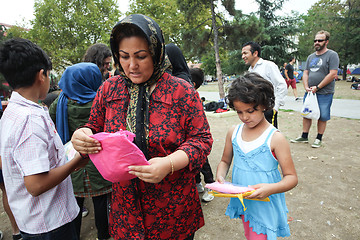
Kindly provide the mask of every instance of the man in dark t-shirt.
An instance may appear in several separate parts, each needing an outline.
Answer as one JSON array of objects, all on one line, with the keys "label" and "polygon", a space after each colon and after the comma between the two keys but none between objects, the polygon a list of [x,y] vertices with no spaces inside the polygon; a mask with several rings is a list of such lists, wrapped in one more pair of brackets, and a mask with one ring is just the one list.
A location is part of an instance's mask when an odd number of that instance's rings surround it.
[{"label": "man in dark t-shirt", "polygon": [[295,62],[295,58],[293,57],[292,56],[285,68],[285,80],[287,84],[287,87],[288,89],[290,85],[292,88],[295,99],[295,100],[299,100],[296,87],[296,80],[294,76],[294,70],[293,65]]}]

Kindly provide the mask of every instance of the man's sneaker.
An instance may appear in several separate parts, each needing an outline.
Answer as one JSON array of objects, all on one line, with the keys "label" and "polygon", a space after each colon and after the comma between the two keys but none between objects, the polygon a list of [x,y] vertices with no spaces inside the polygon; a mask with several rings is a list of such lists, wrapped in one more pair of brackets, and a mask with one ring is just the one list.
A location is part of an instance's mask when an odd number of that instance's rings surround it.
[{"label": "man's sneaker", "polygon": [[207,202],[209,202],[213,200],[214,198],[214,197],[211,193],[210,195],[207,188],[205,188],[205,191],[202,197],[202,201]]},{"label": "man's sneaker", "polygon": [[322,147],[321,146],[321,140],[317,139],[316,138],[314,142],[311,146],[311,147],[316,148]]},{"label": "man's sneaker", "polygon": [[0,240],[4,239],[3,238],[3,233],[0,229]]},{"label": "man's sneaker", "polygon": [[198,192],[199,193],[200,193],[204,192],[204,188],[202,184],[203,183],[197,183],[196,185]]},{"label": "man's sneaker", "polygon": [[89,212],[89,210],[85,207],[83,207],[82,210],[82,216],[83,218],[87,216]]},{"label": "man's sneaker", "polygon": [[291,139],[290,142],[295,143],[308,143],[308,138],[299,137],[295,139]]}]

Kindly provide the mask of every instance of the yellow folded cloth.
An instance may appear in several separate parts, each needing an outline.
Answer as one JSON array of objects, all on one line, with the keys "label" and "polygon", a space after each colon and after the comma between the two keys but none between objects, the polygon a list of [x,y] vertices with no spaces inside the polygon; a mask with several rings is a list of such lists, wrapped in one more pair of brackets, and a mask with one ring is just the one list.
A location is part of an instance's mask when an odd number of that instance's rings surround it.
[{"label": "yellow folded cloth", "polygon": [[[223,193],[212,190],[213,191],[209,191],[209,194],[211,194],[215,197],[225,197],[238,198],[242,204],[244,208],[244,211],[246,211],[246,208],[243,201],[244,197],[250,196],[255,190],[250,191],[242,193],[238,193],[234,194]],[[270,200],[267,196],[267,198],[261,199],[246,199],[249,200],[262,201],[266,202],[270,202]]]}]

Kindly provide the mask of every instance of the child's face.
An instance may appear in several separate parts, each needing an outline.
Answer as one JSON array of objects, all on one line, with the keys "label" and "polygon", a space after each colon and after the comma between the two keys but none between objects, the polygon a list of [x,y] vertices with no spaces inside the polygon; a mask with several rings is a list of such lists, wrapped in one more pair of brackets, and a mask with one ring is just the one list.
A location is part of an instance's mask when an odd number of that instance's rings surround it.
[{"label": "child's face", "polygon": [[41,92],[39,98],[40,100],[44,100],[46,97],[50,87],[50,77],[49,79],[50,74],[50,70],[48,70],[45,77],[45,75],[42,76],[44,80],[44,84],[41,85]]},{"label": "child's face", "polygon": [[261,105],[256,108],[255,110],[254,105],[255,104],[249,104],[241,102],[242,101],[235,100],[233,103],[235,109],[238,115],[240,120],[250,128],[253,128],[257,126],[260,122],[264,120],[264,115],[263,111],[264,109]]}]

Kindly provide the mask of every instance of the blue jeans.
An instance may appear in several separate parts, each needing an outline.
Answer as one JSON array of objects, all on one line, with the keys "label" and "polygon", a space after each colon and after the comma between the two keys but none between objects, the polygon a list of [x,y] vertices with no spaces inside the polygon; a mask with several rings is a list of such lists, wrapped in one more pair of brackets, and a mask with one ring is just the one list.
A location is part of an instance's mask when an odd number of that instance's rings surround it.
[{"label": "blue jeans", "polygon": [[70,222],[58,228],[46,233],[36,234],[31,234],[25,233],[21,231],[22,239],[25,240],[75,240],[79,240],[77,236],[75,226],[73,222]]}]

